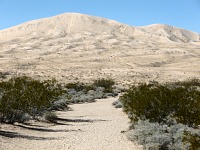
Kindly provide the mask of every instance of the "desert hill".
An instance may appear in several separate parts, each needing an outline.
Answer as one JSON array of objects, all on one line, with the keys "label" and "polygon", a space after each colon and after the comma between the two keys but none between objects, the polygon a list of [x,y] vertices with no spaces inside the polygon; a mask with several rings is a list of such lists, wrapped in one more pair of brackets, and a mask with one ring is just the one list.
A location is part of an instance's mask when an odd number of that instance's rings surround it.
[{"label": "desert hill", "polygon": [[27,22],[17,26],[6,29],[0,31],[0,67],[1,71],[5,71],[13,74],[27,74],[32,76],[45,77],[55,77],[60,80],[80,80],[87,81],[90,79],[101,77],[111,77],[122,82],[134,82],[154,80],[167,81],[177,79],[181,80],[191,77],[200,77],[200,34],[175,27],[160,24],[138,27],[129,26],[112,20],[76,13],[67,13],[56,16]]}]

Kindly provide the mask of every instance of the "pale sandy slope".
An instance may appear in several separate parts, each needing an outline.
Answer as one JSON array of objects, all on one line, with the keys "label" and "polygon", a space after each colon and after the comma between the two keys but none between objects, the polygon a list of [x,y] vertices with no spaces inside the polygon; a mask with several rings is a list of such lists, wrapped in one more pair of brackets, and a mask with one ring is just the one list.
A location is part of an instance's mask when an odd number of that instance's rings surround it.
[{"label": "pale sandy slope", "polygon": [[[32,126],[25,126],[33,129],[28,129],[17,126],[2,125],[2,129],[0,130],[0,134],[3,134],[2,131],[8,131],[13,132],[16,134],[11,133],[6,135],[14,136],[14,138],[10,138],[2,136],[0,136],[0,149],[3,150],[68,150],[66,149],[73,150],[140,150],[142,147],[128,140],[125,135],[124,131],[128,129],[129,124],[128,123],[129,121],[126,115],[119,109],[114,108],[111,104],[117,98],[101,99],[94,103],[84,104],[75,104],[70,107],[74,110],[72,111],[57,112],[59,117],[65,119],[72,119],[67,121],[68,120],[59,121],[60,124],[52,125],[41,123],[35,123],[42,127]],[[40,131],[32,130],[36,128],[40,128]]]},{"label": "pale sandy slope", "polygon": [[190,77],[200,77],[200,35],[194,32],[166,25],[157,24],[140,27],[129,26],[115,21],[87,15],[74,13],[68,13],[48,18],[31,21],[11,28],[0,31],[0,71],[6,71],[15,74],[25,74],[36,77],[54,77],[61,81],[73,81],[82,80],[87,82],[100,77],[111,77],[120,82],[128,83],[141,82],[145,82],[151,80],[165,81],[186,79]]}]

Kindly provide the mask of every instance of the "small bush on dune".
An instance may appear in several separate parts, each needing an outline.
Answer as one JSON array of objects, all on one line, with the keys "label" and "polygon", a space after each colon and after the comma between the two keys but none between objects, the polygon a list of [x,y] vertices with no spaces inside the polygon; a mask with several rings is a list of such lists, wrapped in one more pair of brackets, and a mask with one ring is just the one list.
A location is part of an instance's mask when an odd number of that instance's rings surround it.
[{"label": "small bush on dune", "polygon": [[12,78],[8,81],[4,82],[0,82],[0,90],[1,94],[0,103],[0,115],[1,121],[6,122],[12,123],[18,121],[21,115],[27,113],[34,117],[41,114],[44,110],[48,109],[57,98],[64,92],[59,84],[57,84],[55,80],[49,80],[43,81],[35,80],[31,78],[24,76],[22,77],[16,77]]},{"label": "small bush on dune", "polygon": [[64,86],[68,89],[73,89],[78,92],[78,91],[82,91],[84,88],[84,84],[82,83],[77,82],[75,83],[69,83]]},{"label": "small bush on dune", "polygon": [[88,83],[88,85],[83,83],[78,82],[74,83],[69,83],[64,86],[68,89],[74,89],[76,92],[83,91],[86,93],[90,90],[94,90],[96,88],[92,85],[89,85]]},{"label": "small bush on dune", "polygon": [[6,79],[6,78],[9,74],[9,72],[0,72],[0,79]]},{"label": "small bush on dune", "polygon": [[78,82],[73,83],[69,83],[65,85],[65,88],[67,88],[68,93],[71,98],[70,98],[69,102],[72,103],[78,103],[91,102],[95,102],[95,99],[100,99],[105,98],[108,96],[116,96],[118,93],[118,91],[113,90],[114,81],[111,79],[105,79],[101,78],[103,79],[94,80],[93,83],[89,84],[86,84]]},{"label": "small bush on dune", "polygon": [[101,87],[105,88],[104,92],[108,93],[112,93],[113,92],[113,88],[112,87],[115,83],[113,79],[106,79],[100,78],[102,79],[94,80],[93,86],[94,85],[96,87]]},{"label": "small bush on dune", "polygon": [[112,105],[116,108],[122,108],[122,104],[120,100],[117,100],[113,102]]},{"label": "small bush on dune", "polygon": [[55,113],[51,112],[45,112],[44,115],[45,120],[49,121],[50,122],[57,122],[58,117],[57,117]]}]

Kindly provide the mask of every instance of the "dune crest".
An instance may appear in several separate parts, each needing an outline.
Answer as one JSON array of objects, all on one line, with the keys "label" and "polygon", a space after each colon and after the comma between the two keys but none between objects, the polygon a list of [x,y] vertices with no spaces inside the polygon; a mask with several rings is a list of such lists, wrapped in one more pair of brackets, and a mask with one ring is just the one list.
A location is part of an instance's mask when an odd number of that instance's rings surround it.
[{"label": "dune crest", "polygon": [[0,40],[6,39],[10,39],[18,37],[28,36],[35,35],[41,36],[46,35],[56,35],[60,34],[60,36],[64,36],[71,33],[92,32],[99,33],[106,32],[110,34],[125,34],[130,36],[134,36],[134,32],[138,36],[144,36],[150,34],[156,36],[166,37],[173,41],[190,42],[190,41],[199,42],[200,40],[200,35],[197,33],[174,27],[166,25],[158,24],[151,25],[142,27],[133,27],[120,23],[116,21],[82,14],[74,13],[67,13],[59,15],[53,17],[41,19],[36,20],[27,22],[17,26],[13,27],[0,31]]}]

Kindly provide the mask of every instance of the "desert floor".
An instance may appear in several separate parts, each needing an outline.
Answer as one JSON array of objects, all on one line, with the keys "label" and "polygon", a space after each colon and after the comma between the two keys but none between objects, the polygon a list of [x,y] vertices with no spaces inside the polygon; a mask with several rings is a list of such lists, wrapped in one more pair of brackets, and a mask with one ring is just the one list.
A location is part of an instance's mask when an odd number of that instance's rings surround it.
[{"label": "desert floor", "polygon": [[94,103],[76,104],[70,106],[71,111],[60,111],[56,112],[56,113],[60,119],[55,123],[45,123],[33,121],[26,124],[15,124],[14,126],[2,124],[0,131],[0,149],[3,150],[67,150],[65,149],[74,150],[137,150],[143,148],[136,143],[137,142],[132,142],[127,139],[125,131],[128,129],[129,123],[128,125],[129,120],[126,115],[122,111],[121,109],[117,109],[112,106],[112,102],[118,98],[109,98],[105,99],[98,100]]}]

